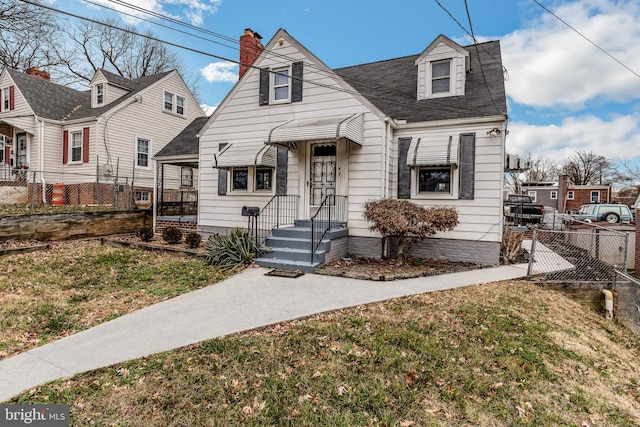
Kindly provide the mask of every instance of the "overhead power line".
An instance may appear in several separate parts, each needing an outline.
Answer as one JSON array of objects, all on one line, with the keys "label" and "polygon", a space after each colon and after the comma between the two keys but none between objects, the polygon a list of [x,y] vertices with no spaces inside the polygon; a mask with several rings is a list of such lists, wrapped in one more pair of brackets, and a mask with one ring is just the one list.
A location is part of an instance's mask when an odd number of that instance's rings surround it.
[{"label": "overhead power line", "polygon": [[[160,39],[147,34],[143,34],[105,22],[89,18],[30,0],[19,0],[19,1],[57,13],[101,25],[160,43],[216,59],[257,69],[261,68],[251,64],[244,64],[237,60],[218,55]],[[393,89],[382,87],[383,91],[390,95],[394,95],[394,98],[385,98],[386,100],[399,105],[409,106],[418,110],[440,110],[445,107],[454,110],[462,110],[484,114],[489,112],[476,109],[471,109],[442,103],[438,106],[430,106],[416,103],[415,94],[398,92]],[[317,86],[354,95],[361,96],[361,92],[349,90],[342,87],[326,84],[302,78],[298,80]],[[190,26],[189,24],[149,11],[151,15],[177,23],[181,25]],[[338,76],[333,70],[318,67],[312,64],[304,63],[308,67],[315,68],[321,72],[329,72],[334,76]],[[381,89],[381,86],[364,80],[358,80],[368,87]],[[235,40],[210,31],[213,36],[223,38],[234,43],[239,43]],[[292,58],[264,50],[268,54],[287,59],[290,63]],[[196,37],[203,38],[168,26],[162,25],[164,27]],[[120,4],[129,6],[129,4],[121,0],[109,0]],[[133,8],[146,13],[146,10],[134,5]],[[124,13],[129,16],[133,16],[144,21],[146,20],[137,16]],[[274,75],[279,73],[272,70],[267,70]],[[399,98],[408,98],[404,103]],[[297,79],[292,76],[286,76],[293,79]],[[203,39],[208,41],[217,42],[207,39]],[[103,7],[103,5],[92,3]],[[200,31],[197,27],[191,26]],[[231,47],[226,45],[222,46]]]},{"label": "overhead power line", "polygon": [[601,47],[571,25],[549,9],[542,4],[537,0],[531,0],[555,18],[573,31],[595,47],[603,53],[612,59],[620,65],[635,75],[635,76],[640,77],[640,74],[639,74],[603,48]]}]

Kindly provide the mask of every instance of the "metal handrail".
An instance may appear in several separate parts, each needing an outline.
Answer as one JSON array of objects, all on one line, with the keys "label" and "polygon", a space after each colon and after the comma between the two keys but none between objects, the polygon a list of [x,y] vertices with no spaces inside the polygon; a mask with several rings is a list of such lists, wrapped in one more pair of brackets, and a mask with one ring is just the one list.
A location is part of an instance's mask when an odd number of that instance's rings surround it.
[{"label": "metal handrail", "polygon": [[271,235],[274,229],[284,226],[294,224],[298,214],[298,204],[299,196],[285,195],[275,195],[269,201],[259,212],[257,217],[257,221],[254,222],[256,229],[254,230],[257,242],[261,247]]},{"label": "metal handrail", "polygon": [[331,195],[327,195],[324,199],[317,211],[311,218],[311,247],[310,262],[313,263],[315,253],[326,234],[330,229],[346,222],[346,216],[347,196]]}]

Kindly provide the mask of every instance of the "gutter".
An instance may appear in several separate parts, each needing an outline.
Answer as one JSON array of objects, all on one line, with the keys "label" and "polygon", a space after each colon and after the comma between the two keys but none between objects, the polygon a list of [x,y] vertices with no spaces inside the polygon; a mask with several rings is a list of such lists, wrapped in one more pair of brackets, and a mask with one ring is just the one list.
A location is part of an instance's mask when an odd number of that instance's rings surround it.
[{"label": "gutter", "polygon": [[485,123],[501,121],[507,121],[507,114],[492,116],[461,119],[453,119],[433,121],[427,121],[406,123],[404,120],[394,120],[397,124],[397,129],[402,129],[400,130],[409,129],[431,127],[453,126],[458,125],[470,124]]}]

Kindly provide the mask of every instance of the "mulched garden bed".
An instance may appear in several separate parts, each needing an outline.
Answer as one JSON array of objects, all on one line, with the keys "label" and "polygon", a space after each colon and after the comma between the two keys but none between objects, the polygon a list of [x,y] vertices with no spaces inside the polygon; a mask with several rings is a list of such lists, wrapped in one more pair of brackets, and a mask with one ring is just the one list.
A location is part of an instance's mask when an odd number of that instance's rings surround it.
[{"label": "mulched garden bed", "polygon": [[375,259],[354,256],[328,263],[318,268],[314,273],[327,275],[369,280],[384,281],[438,275],[486,268],[492,266],[466,262],[455,262],[444,259],[425,259],[407,256],[401,258]]}]

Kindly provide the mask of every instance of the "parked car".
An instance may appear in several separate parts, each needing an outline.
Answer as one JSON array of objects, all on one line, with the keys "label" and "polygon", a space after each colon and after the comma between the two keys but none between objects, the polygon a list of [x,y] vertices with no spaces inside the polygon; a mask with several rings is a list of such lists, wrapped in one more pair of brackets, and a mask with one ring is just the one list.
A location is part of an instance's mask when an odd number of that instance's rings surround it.
[{"label": "parked car", "polygon": [[512,222],[516,224],[537,224],[541,222],[544,216],[545,210],[544,205],[534,202],[529,195],[510,194],[504,202],[504,214],[507,222]]},{"label": "parked car", "polygon": [[581,206],[577,212],[571,215],[571,218],[579,221],[592,222],[599,222],[603,221],[611,224],[618,223],[624,223],[629,224],[634,222],[634,218],[630,209],[627,205],[614,203],[590,203]]}]

